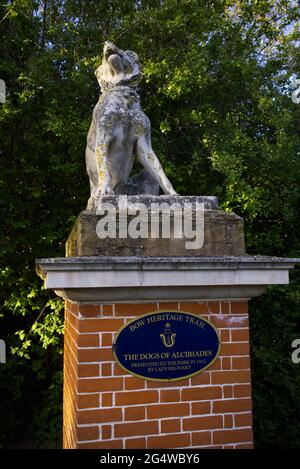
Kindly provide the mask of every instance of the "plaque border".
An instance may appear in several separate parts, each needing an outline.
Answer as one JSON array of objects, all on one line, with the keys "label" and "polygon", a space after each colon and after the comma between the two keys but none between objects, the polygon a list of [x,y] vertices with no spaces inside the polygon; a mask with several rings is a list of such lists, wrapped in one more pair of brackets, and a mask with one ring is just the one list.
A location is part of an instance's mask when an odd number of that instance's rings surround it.
[{"label": "plaque border", "polygon": [[[195,314],[187,311],[181,310],[164,309],[162,310],[150,312],[137,316],[133,319],[129,321],[118,329],[117,333],[115,334],[112,346],[112,350],[114,358],[120,367],[130,374],[138,378],[150,381],[163,382],[171,382],[183,380],[194,376],[206,370],[213,365],[219,356],[222,343],[221,340],[221,336],[218,330],[209,320],[205,319],[200,315]],[[143,376],[135,373],[131,371],[121,364],[115,352],[115,347],[118,337],[122,331],[132,323],[136,321],[137,319],[156,314],[165,313],[165,312],[174,313],[181,313],[189,315],[199,319],[199,318],[213,328],[216,333],[218,340],[218,349],[216,354],[214,358],[208,365],[201,369],[191,374],[187,375],[177,378],[152,378]]]}]

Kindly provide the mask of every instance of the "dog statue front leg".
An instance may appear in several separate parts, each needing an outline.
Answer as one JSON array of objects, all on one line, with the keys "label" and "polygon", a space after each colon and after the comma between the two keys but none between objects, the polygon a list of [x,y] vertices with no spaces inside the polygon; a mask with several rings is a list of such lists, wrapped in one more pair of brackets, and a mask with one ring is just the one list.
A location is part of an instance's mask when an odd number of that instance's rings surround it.
[{"label": "dog statue front leg", "polygon": [[175,195],[177,194],[171,183],[165,174],[163,169],[159,161],[150,144],[147,140],[146,136],[143,136],[138,139],[136,148],[137,158],[138,160],[160,186],[164,193],[167,194]]},{"label": "dog statue front leg", "polygon": [[111,177],[109,173],[107,162],[108,158],[109,142],[103,141],[105,140],[96,139],[95,151],[96,167],[97,167],[98,183],[96,198],[98,198],[104,195],[113,194],[113,190],[110,183],[111,181]]}]

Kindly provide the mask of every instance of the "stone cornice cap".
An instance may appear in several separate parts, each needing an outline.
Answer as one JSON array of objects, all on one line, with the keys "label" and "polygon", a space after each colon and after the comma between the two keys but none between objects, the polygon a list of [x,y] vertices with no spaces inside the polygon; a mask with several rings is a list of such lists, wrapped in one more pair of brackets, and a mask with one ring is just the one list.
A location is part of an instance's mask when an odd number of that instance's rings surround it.
[{"label": "stone cornice cap", "polygon": [[268,285],[289,284],[289,269],[293,268],[300,260],[296,258],[280,258],[267,256],[217,257],[110,257],[103,256],[92,257],[37,259],[36,263],[38,275],[45,281],[45,288],[54,289],[58,295],[68,300],[91,303],[174,301],[195,301],[217,299],[226,299],[230,300],[247,299],[262,294]]}]

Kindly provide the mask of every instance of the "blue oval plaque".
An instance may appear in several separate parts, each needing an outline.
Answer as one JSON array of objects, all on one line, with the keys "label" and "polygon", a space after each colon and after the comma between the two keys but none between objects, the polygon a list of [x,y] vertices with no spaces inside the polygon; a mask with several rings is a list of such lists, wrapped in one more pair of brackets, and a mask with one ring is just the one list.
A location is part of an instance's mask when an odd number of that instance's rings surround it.
[{"label": "blue oval plaque", "polygon": [[144,379],[160,381],[169,381],[182,379],[196,374],[212,365],[218,356],[220,348],[220,337],[214,326],[200,316],[181,311],[160,311],[141,316],[129,322],[117,333],[113,346],[113,353],[118,363],[128,372]]}]

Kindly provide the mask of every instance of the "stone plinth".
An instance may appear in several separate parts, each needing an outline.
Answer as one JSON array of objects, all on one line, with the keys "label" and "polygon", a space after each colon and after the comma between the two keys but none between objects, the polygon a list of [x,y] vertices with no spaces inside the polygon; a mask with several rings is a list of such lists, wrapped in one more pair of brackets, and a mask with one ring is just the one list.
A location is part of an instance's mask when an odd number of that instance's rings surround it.
[{"label": "stone plinth", "polygon": [[[204,203],[204,241],[202,246],[196,249],[187,248],[187,237],[176,238],[172,232],[172,226],[170,237],[165,238],[161,236],[157,238],[149,237],[140,238],[122,237],[109,238],[101,239],[97,234],[97,225],[103,216],[91,211],[82,211],[76,221],[72,231],[66,244],[66,253],[67,257],[88,256],[167,256],[173,257],[186,256],[241,256],[245,255],[243,220],[235,214],[217,210],[217,199],[213,197],[150,196],[127,196],[128,209],[133,209],[142,203],[147,209],[145,225],[147,233],[151,234],[151,217],[156,210],[151,209],[151,204],[166,204],[166,208],[176,204],[180,207],[184,207],[184,204],[189,204],[193,208],[190,215],[195,225],[196,211],[196,204]],[[111,196],[107,196],[103,198],[103,203],[109,203],[116,208],[117,226],[120,218],[120,211],[117,204],[118,198]],[[127,225],[133,219],[134,215],[127,215]],[[171,225],[175,222],[171,212]],[[162,221],[160,217],[160,234]]]},{"label": "stone plinth", "polygon": [[115,257],[100,256],[92,257],[42,259],[37,261],[39,274],[45,281],[46,288],[54,289],[58,295],[69,301],[88,303],[98,303],[127,302],[131,304],[136,302],[169,301],[226,300],[248,299],[262,294],[269,284],[288,284],[288,272],[298,260],[263,256],[227,257],[183,257],[179,258],[159,257]]}]

